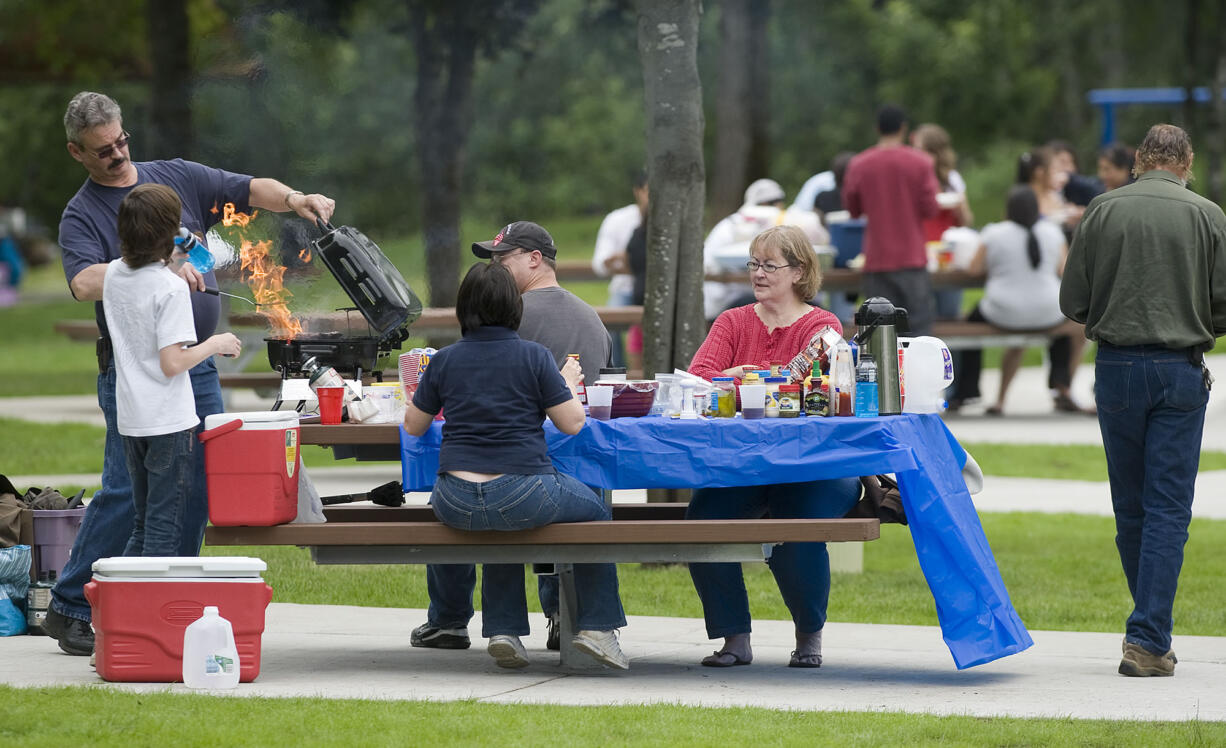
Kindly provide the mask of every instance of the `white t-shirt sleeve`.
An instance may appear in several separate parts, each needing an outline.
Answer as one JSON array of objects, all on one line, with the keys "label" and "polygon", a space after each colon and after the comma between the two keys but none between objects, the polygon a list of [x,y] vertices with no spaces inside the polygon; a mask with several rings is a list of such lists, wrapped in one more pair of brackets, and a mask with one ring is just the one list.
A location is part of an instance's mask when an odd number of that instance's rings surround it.
[{"label": "white t-shirt sleeve", "polygon": [[641,221],[637,205],[629,205],[608,214],[602,222],[597,234],[592,262],[593,271],[600,277],[609,277],[611,272],[604,266],[607,260],[625,251],[631,237]]},{"label": "white t-shirt sleeve", "polygon": [[185,281],[167,270],[172,277],[159,292],[154,304],[156,313],[156,336],[158,350],[177,344],[192,344],[197,343],[188,286]]}]

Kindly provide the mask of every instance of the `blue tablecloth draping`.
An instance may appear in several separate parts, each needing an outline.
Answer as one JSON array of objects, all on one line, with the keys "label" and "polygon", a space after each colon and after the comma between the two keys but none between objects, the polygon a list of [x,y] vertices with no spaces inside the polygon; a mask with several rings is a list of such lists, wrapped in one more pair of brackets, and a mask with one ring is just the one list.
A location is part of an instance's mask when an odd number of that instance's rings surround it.
[{"label": "blue tablecloth draping", "polygon": [[[550,455],[557,469],[587,484],[610,489],[752,485],[890,473],[897,476],[918,560],[933,594],[944,638],[959,670],[1024,650],[1033,643],[1011,603],[961,473],[967,455],[937,415],[904,415],[874,418],[718,419],[684,421],[659,417],[590,420],[577,435],[564,435],[546,421],[545,432]],[[402,472],[405,491],[430,490],[437,472],[443,423],[436,422],[420,439],[401,430]]]}]

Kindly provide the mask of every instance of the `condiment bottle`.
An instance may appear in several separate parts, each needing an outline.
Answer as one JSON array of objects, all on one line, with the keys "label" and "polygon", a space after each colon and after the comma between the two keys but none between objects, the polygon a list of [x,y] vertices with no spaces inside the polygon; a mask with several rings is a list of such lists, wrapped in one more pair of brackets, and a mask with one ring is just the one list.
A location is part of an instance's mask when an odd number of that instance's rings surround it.
[{"label": "condiment bottle", "polygon": [[836,411],[839,416],[854,416],[854,403],[855,375],[850,348],[844,343],[837,346],[834,362],[832,364],[832,382],[836,390],[831,399],[831,408]]},{"label": "condiment bottle", "polygon": [[778,376],[769,376],[765,378],[766,391],[765,406],[765,417],[779,417],[779,389],[781,385],[786,384],[786,379]]},{"label": "condiment bottle", "polygon": [[[585,405],[587,404],[585,385],[584,384],[583,378],[580,378],[575,389],[577,399],[579,400],[580,404]],[[567,359],[573,359],[578,363],[580,359],[580,353],[567,353]]]},{"label": "condiment bottle", "polygon": [[798,417],[801,413],[801,396],[800,392],[801,386],[798,384],[783,384],[779,386],[778,397],[778,417]]},{"label": "condiment bottle", "polygon": [[734,418],[736,411],[736,394],[734,377],[714,377],[712,380],[714,387],[712,394],[716,404],[714,416],[725,418]]},{"label": "condiment bottle", "polygon": [[804,387],[804,404],[803,408],[806,415],[815,416],[827,415],[828,407],[828,396],[823,387],[822,378],[819,362],[815,359],[811,366],[811,374],[805,378]]},{"label": "condiment bottle", "polygon": [[860,362],[856,369],[855,400],[855,416],[860,417],[874,417],[878,415],[878,395],[877,370],[875,362],[871,354],[864,352],[860,354]]},{"label": "condiment bottle", "polygon": [[782,362],[771,362],[769,365],[770,376],[775,377],[780,376],[780,372],[782,368]]}]

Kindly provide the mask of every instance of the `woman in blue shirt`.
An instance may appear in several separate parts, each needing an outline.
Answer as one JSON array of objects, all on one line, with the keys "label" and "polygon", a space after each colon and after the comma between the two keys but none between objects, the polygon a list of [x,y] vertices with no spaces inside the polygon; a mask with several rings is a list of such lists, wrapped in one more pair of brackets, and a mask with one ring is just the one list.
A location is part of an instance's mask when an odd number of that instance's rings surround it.
[{"label": "woman in blue shirt", "polygon": [[[548,457],[542,423],[547,416],[562,433],[575,434],[585,425],[585,414],[573,391],[583,375],[578,363],[569,359],[560,372],[551,353],[540,344],[521,339],[517,333],[522,314],[520,295],[512,274],[498,262],[472,266],[459,287],[456,308],[463,339],[439,351],[432,359],[405,414],[405,428],[411,435],[424,435],[436,414],[445,409],[438,477],[430,501],[440,522],[462,530],[519,531],[555,523],[611,519],[611,512],[602,499],[576,479],[557,473]],[[620,649],[615,630],[626,624],[619,596],[615,563],[574,565],[578,608],[577,629],[572,645],[607,666],[628,670],[629,662]],[[519,637],[529,633],[522,564],[485,564],[482,583],[483,635],[489,638],[488,651],[500,667],[519,668],[530,664]]]}]

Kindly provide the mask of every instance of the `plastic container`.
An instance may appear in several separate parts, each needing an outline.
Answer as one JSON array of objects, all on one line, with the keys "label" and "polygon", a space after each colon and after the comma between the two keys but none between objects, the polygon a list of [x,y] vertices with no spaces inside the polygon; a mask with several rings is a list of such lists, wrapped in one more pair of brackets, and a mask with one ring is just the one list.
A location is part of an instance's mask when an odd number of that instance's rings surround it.
[{"label": "plastic container", "polygon": [[865,219],[851,219],[840,222],[830,222],[828,227],[832,243],[838,251],[833,263],[837,267],[846,267],[849,261],[853,259],[861,253],[863,237],[867,223]]},{"label": "plastic container", "polygon": [[856,368],[855,413],[856,417],[876,417],[879,412],[877,372],[875,361],[870,354],[864,352]]},{"label": "plastic container", "polygon": [[735,381],[733,377],[714,377],[712,395],[715,401],[714,417],[733,418],[736,412],[736,394]]},{"label": "plastic container", "polygon": [[231,622],[220,616],[218,608],[210,605],[204,607],[202,616],[185,628],[182,650],[182,680],[185,686],[196,689],[230,689],[238,686],[240,674],[240,658],[236,647]]},{"label": "plastic container", "polygon": [[201,242],[185,227],[181,225],[178,235],[174,240],[175,245],[182,251],[187,254],[188,259],[199,273],[205,274],[211,271],[215,265],[215,260],[211,251],[205,244]]},{"label": "plastic container", "polygon": [[784,384],[779,387],[778,396],[778,417],[785,418],[797,417],[802,414],[803,407],[801,393],[801,385],[797,384]]},{"label": "plastic container", "polygon": [[71,549],[86,512],[84,507],[61,510],[32,510],[34,541],[32,551],[32,560],[34,568],[40,575],[49,572],[61,573],[69,558]]},{"label": "plastic container", "polygon": [[787,383],[786,378],[779,376],[766,376],[764,380],[766,391],[765,401],[764,404],[766,417],[779,417],[779,390],[780,386]]},{"label": "plastic container", "polygon": [[213,414],[205,418],[205,429],[199,437],[204,444],[210,522],[220,526],[269,526],[290,522],[296,517],[298,504],[299,426],[297,414],[292,412],[269,411]]},{"label": "plastic container", "polygon": [[743,419],[758,419],[765,417],[765,404],[767,396],[766,384],[743,383],[740,388],[740,393]]},{"label": "plastic container", "polygon": [[903,369],[903,379],[906,388],[903,409],[904,413],[938,413],[945,411],[946,405],[943,392],[954,380],[952,357],[948,348],[939,338],[923,336],[911,339],[902,361]]},{"label": "plastic container", "polygon": [[272,597],[272,590],[260,576],[267,566],[261,559],[244,557],[118,557],[101,559],[93,564],[93,577],[84,590],[92,611],[97,672],[104,680],[116,682],[178,682],[182,679],[185,629],[202,615],[205,606],[215,606],[231,624],[240,666],[240,682],[251,682],[259,676],[261,661],[261,640],[265,625],[265,610]]},{"label": "plastic container", "polygon": [[44,624],[51,599],[51,591],[56,582],[57,572],[53,571],[47,572],[40,572],[38,581],[30,584],[27,590],[26,607],[27,631],[30,635],[45,635]]}]

